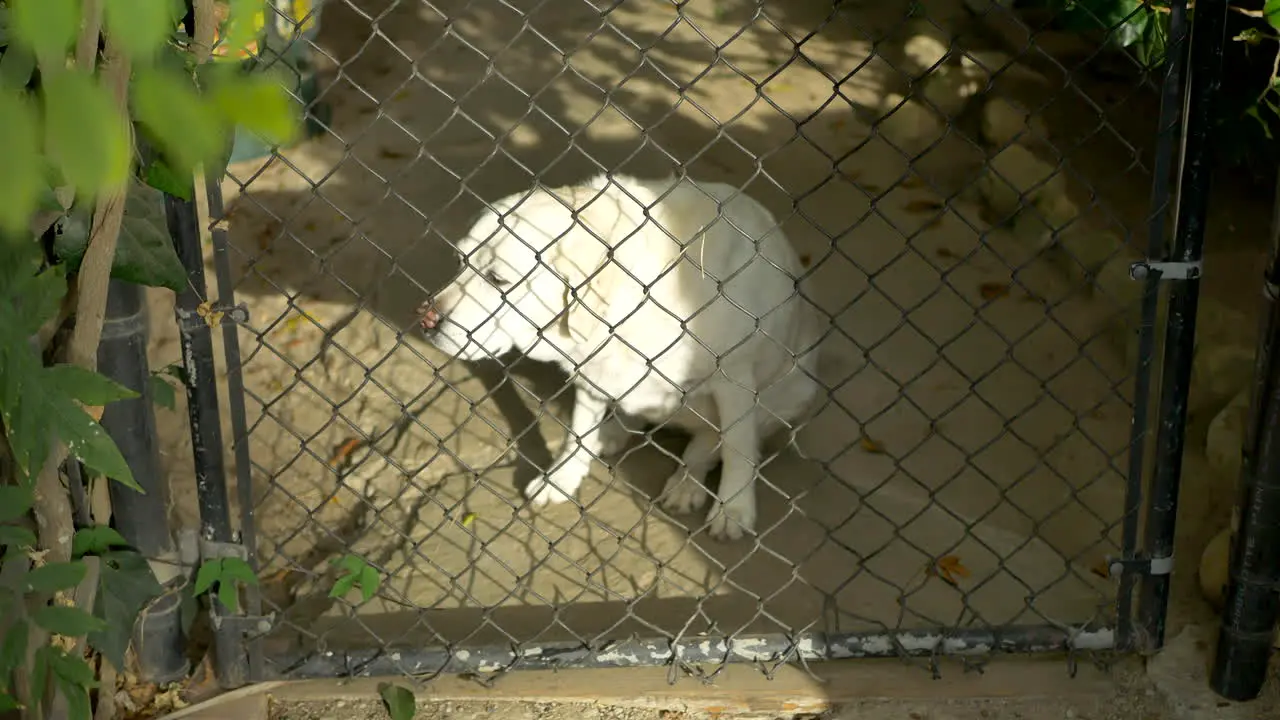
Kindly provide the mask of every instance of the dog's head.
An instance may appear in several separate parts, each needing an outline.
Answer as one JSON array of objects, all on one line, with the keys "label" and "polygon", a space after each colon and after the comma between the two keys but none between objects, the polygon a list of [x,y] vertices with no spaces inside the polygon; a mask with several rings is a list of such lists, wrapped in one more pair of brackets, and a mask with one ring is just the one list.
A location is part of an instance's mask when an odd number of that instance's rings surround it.
[{"label": "dog's head", "polygon": [[589,211],[577,211],[577,192],[537,190],[527,197],[514,195],[492,205],[457,245],[464,265],[459,275],[423,307],[422,326],[432,344],[463,361],[496,357],[513,349],[528,354],[544,344],[563,352],[600,335],[615,270],[608,265],[607,236],[588,219]]}]

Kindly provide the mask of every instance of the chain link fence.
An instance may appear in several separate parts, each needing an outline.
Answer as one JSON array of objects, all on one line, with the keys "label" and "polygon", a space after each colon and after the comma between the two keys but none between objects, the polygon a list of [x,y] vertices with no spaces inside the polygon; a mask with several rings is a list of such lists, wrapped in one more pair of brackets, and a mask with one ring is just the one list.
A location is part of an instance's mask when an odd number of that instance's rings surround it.
[{"label": "chain link fence", "polygon": [[[779,663],[866,656],[971,657],[1003,651],[1103,651],[1143,645],[1129,596],[1146,569],[1139,541],[1160,267],[1142,283],[1130,271],[1146,255],[1142,236],[1163,237],[1177,112],[1158,92],[1181,93],[1180,74],[1146,67],[1091,37],[1051,31],[1052,12],[1020,13],[990,2],[553,2],[529,0],[329,0],[296,44],[306,52],[263,51],[265,61],[294,67],[316,136],[292,148],[238,156],[210,207],[219,298],[241,304],[243,316],[226,335],[229,504],[260,576],[236,633],[249,639],[247,677],[502,671],[513,667],[668,664],[673,674],[727,661]],[[589,213],[598,191],[572,191],[604,174],[611,203],[635,203],[636,225],[676,215],[617,187],[629,177],[721,183],[764,206],[777,228],[730,226],[755,237],[781,231],[794,249],[786,302],[823,319],[816,361],[804,370],[822,391],[762,452],[754,486],[758,517],[741,539],[712,538],[705,512],[672,512],[661,503],[666,478],[687,466],[689,436],[667,422],[629,424],[626,446],[594,458],[572,500],[534,508],[525,492],[577,442],[572,426],[575,379],[516,353],[473,363],[449,356],[422,331],[420,307],[467,267],[481,273],[484,243],[457,250],[477,218],[502,215],[512,235],[559,233],[502,201],[537,188],[557,188],[576,221]],[[539,291],[517,292],[538,270],[527,267],[500,307],[540,325]],[[638,279],[637,258],[617,250],[611,265]],[[1179,49],[1184,25],[1176,12],[1168,47]],[[613,245],[627,233],[598,232]]]}]

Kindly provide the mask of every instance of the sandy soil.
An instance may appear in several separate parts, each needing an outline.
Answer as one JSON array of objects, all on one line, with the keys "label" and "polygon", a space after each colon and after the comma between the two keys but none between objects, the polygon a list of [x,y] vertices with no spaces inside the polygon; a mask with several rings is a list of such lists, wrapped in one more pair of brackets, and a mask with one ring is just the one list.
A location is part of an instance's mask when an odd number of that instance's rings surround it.
[{"label": "sandy soil", "polygon": [[[1109,325],[1118,307],[1035,254],[1023,235],[993,222],[966,190],[985,154],[967,115],[914,164],[870,127],[865,109],[912,86],[900,4],[864,4],[833,14],[824,2],[747,3],[692,0],[681,13],[660,0],[618,4],[603,15],[586,3],[358,1],[327,6],[319,42],[325,99],[334,105],[333,132],[264,163],[236,166],[225,183],[238,300],[247,303],[252,321],[239,333],[251,433],[252,487],[233,487],[238,513],[252,519],[268,610],[281,611],[280,638],[296,633],[321,643],[498,642],[667,634],[1082,622],[1109,618],[1113,589],[1093,568],[1118,549],[1131,406],[1130,364]],[[791,447],[775,455],[762,473],[759,535],[737,543],[715,543],[701,532],[702,517],[671,517],[652,504],[684,440],[666,432],[600,464],[575,504],[530,513],[518,492],[563,442],[569,407],[563,377],[530,363],[469,367],[448,361],[412,332],[413,310],[455,267],[447,242],[462,232],[481,204],[541,181],[560,185],[604,169],[654,177],[682,167],[693,177],[739,184],[773,210],[811,270],[801,290],[836,320],[823,367],[831,398]],[[1043,113],[1090,228],[1143,237],[1150,149],[1133,146],[1154,110],[1130,88],[1094,77],[1087,103],[1079,86],[1057,91]],[[189,525],[196,510],[183,408],[160,420],[178,520]],[[357,552],[385,571],[378,598],[330,600],[334,558]],[[154,366],[178,359],[169,301],[157,292],[152,305]],[[1187,483],[1206,499],[1192,525],[1211,535],[1229,498],[1216,480],[1192,475]],[[933,21],[958,29],[964,16],[959,1],[922,3]],[[1220,264],[1251,267],[1257,244],[1223,242]],[[1218,216],[1217,224],[1256,230],[1257,220]],[[928,571],[945,557],[954,585]],[[338,450],[354,438],[370,442],[349,455]],[[1236,282],[1207,291],[1239,293]]]}]

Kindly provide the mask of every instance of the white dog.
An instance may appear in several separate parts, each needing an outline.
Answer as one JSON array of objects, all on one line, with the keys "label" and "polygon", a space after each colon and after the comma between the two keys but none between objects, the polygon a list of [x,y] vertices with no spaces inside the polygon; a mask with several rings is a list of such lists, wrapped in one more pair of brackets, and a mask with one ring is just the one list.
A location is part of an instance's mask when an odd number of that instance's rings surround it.
[{"label": "white dog", "polygon": [[[621,176],[600,176],[576,187],[534,190],[502,199],[478,221],[457,247],[465,255],[465,269],[447,288],[419,308],[422,325],[433,345],[465,361],[498,356],[514,348],[536,360],[554,362],[570,373],[576,389],[569,436],[552,470],[525,489],[534,506],[570,499],[588,474],[592,458],[620,450],[628,437],[615,411],[659,424],[672,422],[693,432],[680,466],[667,482],[662,502],[669,510],[688,513],[706,501],[705,475],[722,460],[721,482],[708,518],[712,537],[731,540],[753,531],[756,515],[755,483],[763,439],[786,428],[810,407],[819,390],[816,347],[823,333],[816,312],[796,293],[800,261],[772,215],[761,205],[728,185],[681,180],[647,181]],[[606,422],[612,404],[616,416]]]}]

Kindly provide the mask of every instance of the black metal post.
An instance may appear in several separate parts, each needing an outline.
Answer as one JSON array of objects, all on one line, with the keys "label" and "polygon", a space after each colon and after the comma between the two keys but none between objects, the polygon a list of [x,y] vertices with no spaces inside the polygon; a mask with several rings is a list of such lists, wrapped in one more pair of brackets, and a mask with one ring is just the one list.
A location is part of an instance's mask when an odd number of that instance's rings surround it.
[{"label": "black metal post", "polygon": [[[206,286],[198,211],[195,202],[166,195],[166,216],[177,254],[187,272],[187,288],[177,296],[176,311],[184,367],[186,372],[186,388],[200,516],[202,541],[230,545],[235,539],[231,524],[211,328],[205,318],[211,309]],[[224,687],[234,687],[245,682],[245,648],[240,626],[232,622],[220,622],[215,627],[216,668],[219,681]],[[229,611],[212,598],[218,616],[229,615]]]},{"label": "black metal post", "polygon": [[1229,581],[1210,678],[1211,689],[1227,699],[1241,701],[1257,698],[1266,680],[1280,613],[1280,182],[1278,186],[1272,225],[1272,256],[1265,280],[1264,326],[1258,340],[1258,354],[1245,441],[1238,502],[1239,526],[1231,544]]},{"label": "black metal post", "polygon": [[1191,27],[1186,104],[1173,245],[1167,261],[1186,271],[1185,279],[1174,279],[1170,291],[1163,363],[1154,473],[1145,530],[1145,549],[1151,564],[1141,587],[1140,617],[1146,636],[1146,650],[1156,650],[1163,645],[1169,596],[1178,499],[1199,294],[1199,267],[1202,257],[1212,171],[1212,136],[1226,34],[1227,0],[1199,0]]},{"label": "black metal post", "polygon": [[[1138,345],[1138,358],[1134,386],[1134,405],[1131,426],[1121,547],[1126,561],[1122,566],[1117,602],[1117,649],[1132,650],[1136,644],[1132,611],[1133,593],[1139,574],[1134,563],[1138,549],[1137,538],[1140,518],[1147,445],[1150,433],[1149,421],[1153,363],[1156,334],[1155,320],[1159,307],[1159,278],[1151,276],[1144,279]],[[1148,228],[1147,257],[1162,257],[1167,253],[1165,229],[1175,154],[1174,144],[1181,122],[1183,83],[1187,52],[1187,0],[1176,0],[1170,6],[1169,35],[1162,86]]]}]

